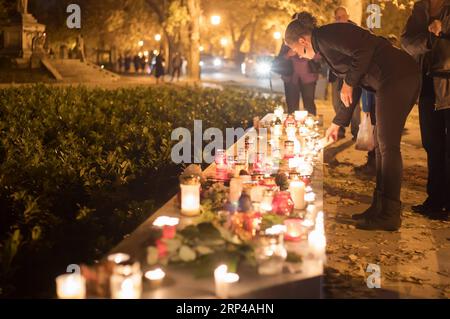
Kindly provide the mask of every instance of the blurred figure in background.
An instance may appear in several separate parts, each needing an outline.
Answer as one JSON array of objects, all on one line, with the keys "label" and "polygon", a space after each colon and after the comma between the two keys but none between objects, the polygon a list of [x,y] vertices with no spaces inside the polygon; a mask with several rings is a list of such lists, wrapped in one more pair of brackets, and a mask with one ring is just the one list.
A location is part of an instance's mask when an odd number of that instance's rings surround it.
[{"label": "blurred figure in background", "polygon": [[[344,113],[349,110],[345,106],[341,100],[341,91],[343,84],[343,79],[339,78],[330,70],[329,75],[329,82],[331,83],[332,95],[332,102],[336,115],[343,110]],[[360,114],[361,110],[359,105],[360,101],[361,93],[362,92],[361,88],[354,88],[353,93],[353,102],[356,106],[353,113],[350,124],[352,137],[355,141],[358,134],[361,118]],[[350,20],[346,8],[341,6],[335,9],[335,23],[349,23],[356,24]],[[340,129],[339,130],[339,138],[345,138],[345,127],[347,124],[339,120]]]},{"label": "blurred figure in background", "polygon": [[180,77],[183,60],[179,52],[176,52],[172,60],[172,76],[171,81],[173,81],[176,75],[176,77],[178,82]]},{"label": "blurred figure in background", "polygon": [[[318,74],[320,71],[320,56],[318,56],[313,60],[308,60],[300,57],[285,44],[283,44],[279,53],[274,63],[273,71],[281,75],[284,85],[286,102],[288,109],[288,113],[293,113],[299,109],[300,97],[302,98],[304,109],[313,115],[317,114],[315,102],[315,91],[318,78]],[[297,17],[297,13],[291,18],[296,19]]]},{"label": "blurred figure in background", "polygon": [[156,83],[159,83],[160,81],[164,82],[164,77],[165,73],[164,64],[165,61],[164,54],[163,50],[161,50],[155,59],[155,67],[154,65],[155,71]]}]

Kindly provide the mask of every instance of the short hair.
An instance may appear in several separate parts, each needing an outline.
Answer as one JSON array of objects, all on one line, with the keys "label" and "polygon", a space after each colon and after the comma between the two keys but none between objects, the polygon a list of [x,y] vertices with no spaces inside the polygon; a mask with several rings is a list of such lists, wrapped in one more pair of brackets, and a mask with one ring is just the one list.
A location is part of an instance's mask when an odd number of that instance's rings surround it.
[{"label": "short hair", "polygon": [[345,14],[348,14],[348,12],[346,8],[347,7],[341,6],[340,6],[336,8],[334,12],[335,16],[339,10],[343,10],[347,13]]}]

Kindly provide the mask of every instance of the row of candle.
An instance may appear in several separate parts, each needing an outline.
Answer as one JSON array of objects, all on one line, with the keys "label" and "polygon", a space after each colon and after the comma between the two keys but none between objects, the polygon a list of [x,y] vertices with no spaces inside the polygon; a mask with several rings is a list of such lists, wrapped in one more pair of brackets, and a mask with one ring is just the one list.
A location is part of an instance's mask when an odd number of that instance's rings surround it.
[{"label": "row of candle", "polygon": [[[131,263],[129,255],[121,253],[109,255],[107,260],[114,264],[112,276],[111,274],[109,285],[111,298],[116,299],[137,299],[141,297],[142,289],[142,275],[139,263]],[[62,274],[56,278],[57,293],[58,299],[82,299],[86,298],[86,280],[84,276],[79,273]],[[160,268],[156,268],[145,273],[144,277],[148,279],[151,287],[155,288],[160,286],[165,276],[165,272]]]}]

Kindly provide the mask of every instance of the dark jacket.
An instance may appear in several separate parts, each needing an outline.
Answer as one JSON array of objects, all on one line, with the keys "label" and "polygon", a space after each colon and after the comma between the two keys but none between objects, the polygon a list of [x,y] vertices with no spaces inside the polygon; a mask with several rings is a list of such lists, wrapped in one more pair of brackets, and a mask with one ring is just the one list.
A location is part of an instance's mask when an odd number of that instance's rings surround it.
[{"label": "dark jacket", "polygon": [[[437,37],[428,31],[428,25],[432,22],[429,13],[429,8],[430,4],[429,0],[422,0],[415,3],[412,13],[407,22],[401,38],[401,43],[404,50],[414,57],[419,64],[423,74],[428,72],[431,59],[432,49]],[[450,108],[450,81],[448,77],[434,76],[433,79],[436,98],[436,104],[435,106],[437,110]],[[440,37],[446,39],[445,41],[450,41],[450,0],[445,0],[440,19],[442,22],[442,33]]]},{"label": "dark jacket", "polygon": [[[404,78],[414,76],[418,76],[418,68],[416,63],[409,55],[394,47],[387,39],[377,36],[365,29],[349,23],[333,23],[314,29],[312,33],[312,44],[315,52],[320,54],[330,67],[331,71],[339,77],[344,79],[347,84],[354,88],[361,87],[369,91],[375,92],[385,85],[391,85],[396,84]],[[336,125],[347,126],[351,119],[356,103],[352,103],[350,107],[338,113],[333,121]]]}]

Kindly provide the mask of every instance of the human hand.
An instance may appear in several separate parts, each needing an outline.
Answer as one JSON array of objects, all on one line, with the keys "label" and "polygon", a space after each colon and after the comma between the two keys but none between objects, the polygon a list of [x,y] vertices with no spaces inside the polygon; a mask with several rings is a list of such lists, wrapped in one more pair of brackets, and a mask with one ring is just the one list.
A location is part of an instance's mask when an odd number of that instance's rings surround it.
[{"label": "human hand", "polygon": [[334,141],[337,141],[338,139],[338,135],[340,127],[339,125],[332,123],[329,128],[328,128],[326,133],[326,137],[328,141],[331,139]]},{"label": "human hand", "polygon": [[439,20],[434,20],[429,26],[428,28],[429,32],[430,32],[436,35],[437,36],[439,36],[442,31],[442,22]]},{"label": "human hand", "polygon": [[342,101],[345,106],[348,107],[352,104],[353,100],[352,99],[353,92],[353,88],[344,82],[341,91],[341,95],[340,93],[341,99]]}]

